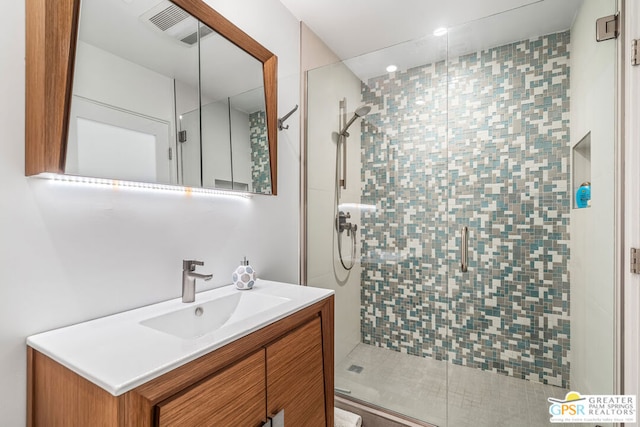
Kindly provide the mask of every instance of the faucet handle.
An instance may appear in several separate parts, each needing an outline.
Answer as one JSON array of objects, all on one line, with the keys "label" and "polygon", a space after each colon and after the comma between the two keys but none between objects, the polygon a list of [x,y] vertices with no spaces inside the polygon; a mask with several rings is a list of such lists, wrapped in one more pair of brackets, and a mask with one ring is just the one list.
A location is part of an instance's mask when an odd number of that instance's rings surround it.
[{"label": "faucet handle", "polygon": [[193,260],[183,260],[183,270],[190,271],[194,271],[197,265],[198,266],[203,266],[204,262],[203,261]]}]

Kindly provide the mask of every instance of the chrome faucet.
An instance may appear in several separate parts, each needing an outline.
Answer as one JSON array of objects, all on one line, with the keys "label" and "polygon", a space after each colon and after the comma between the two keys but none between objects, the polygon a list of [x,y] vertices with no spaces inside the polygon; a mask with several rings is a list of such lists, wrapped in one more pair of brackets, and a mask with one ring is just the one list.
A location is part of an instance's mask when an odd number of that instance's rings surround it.
[{"label": "chrome faucet", "polygon": [[195,272],[196,266],[203,266],[205,262],[194,260],[183,260],[182,287],[182,301],[185,303],[195,302],[195,279],[202,279],[206,281],[212,279],[212,274],[200,274]]}]

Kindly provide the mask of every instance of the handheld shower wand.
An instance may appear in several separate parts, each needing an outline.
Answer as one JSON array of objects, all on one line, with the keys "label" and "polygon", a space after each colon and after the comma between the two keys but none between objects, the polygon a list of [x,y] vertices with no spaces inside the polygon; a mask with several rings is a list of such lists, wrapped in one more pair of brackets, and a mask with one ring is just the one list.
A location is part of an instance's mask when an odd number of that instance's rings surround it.
[{"label": "handheld shower wand", "polygon": [[356,109],[352,118],[346,123],[342,129],[339,134],[343,136],[348,137],[350,133],[347,132],[348,128],[352,125],[355,120],[360,117],[364,117],[366,115],[370,112],[371,108],[370,106],[362,106],[357,109]]},{"label": "handheld shower wand", "polygon": [[[343,111],[346,110],[346,98],[340,102],[340,108],[342,112],[341,120],[346,122],[339,133],[336,148],[335,190],[335,213],[336,211],[335,223],[338,253],[340,262],[344,269],[350,270],[354,267],[356,260],[356,237],[357,225],[348,221],[351,217],[350,212],[344,212],[339,209],[340,197],[340,187],[346,190],[347,160],[347,156],[346,143],[349,136],[348,129],[354,123],[357,118],[362,117],[369,113],[372,107],[367,106],[362,106],[355,110],[354,114],[349,121],[346,121],[346,116]],[[346,263],[342,254],[342,233],[346,231],[351,240],[351,262]],[[342,175],[340,172],[340,163],[342,163]],[[342,147],[342,156],[340,155]]]}]

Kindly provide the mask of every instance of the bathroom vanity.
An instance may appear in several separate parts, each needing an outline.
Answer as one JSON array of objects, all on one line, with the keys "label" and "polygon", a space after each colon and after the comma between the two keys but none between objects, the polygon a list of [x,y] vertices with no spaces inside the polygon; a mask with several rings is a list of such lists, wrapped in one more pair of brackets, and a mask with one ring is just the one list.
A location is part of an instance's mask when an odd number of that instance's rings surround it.
[{"label": "bathroom vanity", "polygon": [[332,291],[259,280],[252,291],[241,291],[229,286],[198,294],[194,303],[186,304],[177,299],[29,337],[27,341],[28,373],[28,426],[188,426],[248,426],[279,425],[272,418],[285,421],[287,426],[333,426],[333,369],[334,297]]}]

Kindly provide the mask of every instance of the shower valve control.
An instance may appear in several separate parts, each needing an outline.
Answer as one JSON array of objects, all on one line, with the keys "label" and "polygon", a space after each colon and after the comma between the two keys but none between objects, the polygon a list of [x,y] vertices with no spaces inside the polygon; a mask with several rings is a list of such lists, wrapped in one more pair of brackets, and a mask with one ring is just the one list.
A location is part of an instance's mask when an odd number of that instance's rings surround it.
[{"label": "shower valve control", "polygon": [[346,221],[351,218],[351,214],[348,212],[339,211],[336,218],[336,227],[339,233],[341,233],[346,230],[347,232],[347,236],[350,236],[351,232],[357,231],[357,225]]}]

